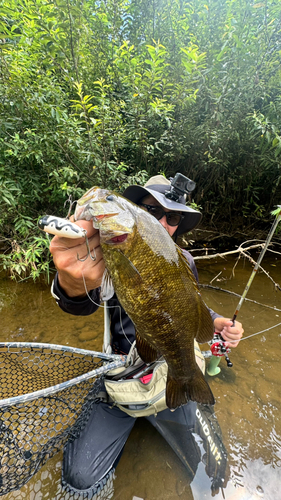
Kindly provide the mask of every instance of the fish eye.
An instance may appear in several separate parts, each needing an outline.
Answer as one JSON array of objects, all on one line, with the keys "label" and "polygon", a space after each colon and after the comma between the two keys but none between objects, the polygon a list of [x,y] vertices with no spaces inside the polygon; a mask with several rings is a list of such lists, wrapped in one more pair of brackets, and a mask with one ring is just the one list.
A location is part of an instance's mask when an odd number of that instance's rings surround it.
[{"label": "fish eye", "polygon": [[112,195],[108,195],[106,198],[107,201],[114,201],[114,196]]}]

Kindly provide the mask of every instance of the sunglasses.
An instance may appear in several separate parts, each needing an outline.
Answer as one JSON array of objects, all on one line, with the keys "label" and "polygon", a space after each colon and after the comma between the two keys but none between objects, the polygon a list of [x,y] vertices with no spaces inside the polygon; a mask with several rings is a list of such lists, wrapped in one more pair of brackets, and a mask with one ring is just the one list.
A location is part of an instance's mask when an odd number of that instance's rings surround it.
[{"label": "sunglasses", "polygon": [[178,226],[183,219],[184,219],[184,215],[174,212],[165,212],[163,208],[159,206],[156,206],[144,204],[140,203],[140,206],[144,207],[146,210],[158,220],[162,219],[163,216],[166,216],[167,223],[171,226]]}]

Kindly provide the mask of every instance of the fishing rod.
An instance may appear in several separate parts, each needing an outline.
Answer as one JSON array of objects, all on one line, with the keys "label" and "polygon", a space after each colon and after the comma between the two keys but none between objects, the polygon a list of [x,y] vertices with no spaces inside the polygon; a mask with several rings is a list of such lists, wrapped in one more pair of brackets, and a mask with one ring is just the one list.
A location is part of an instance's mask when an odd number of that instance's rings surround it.
[{"label": "fishing rod", "polygon": [[[244,290],[237,306],[234,314],[232,318],[233,326],[234,326],[237,316],[245,299],[248,292],[263,258],[277,227],[281,219],[281,205],[278,205],[276,210],[272,214],[277,216],[274,221],[269,232],[265,243],[261,251],[257,261],[252,272]],[[208,375],[213,376],[218,374],[221,370],[218,366],[222,357],[224,356],[226,360],[228,368],[233,366],[228,356],[230,349],[225,347],[225,343],[223,339],[219,333],[215,333],[211,349],[212,354],[207,370]]]}]

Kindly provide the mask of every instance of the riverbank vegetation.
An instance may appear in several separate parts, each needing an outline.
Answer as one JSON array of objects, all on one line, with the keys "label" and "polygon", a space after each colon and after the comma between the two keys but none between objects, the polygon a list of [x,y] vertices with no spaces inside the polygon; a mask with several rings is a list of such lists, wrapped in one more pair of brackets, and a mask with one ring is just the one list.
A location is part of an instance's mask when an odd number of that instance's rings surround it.
[{"label": "riverbank vegetation", "polygon": [[193,179],[198,185],[190,201],[203,208],[205,227],[228,230],[233,227],[247,233],[248,228],[268,226],[270,212],[281,199],[280,175],[281,147],[280,116],[281,112],[280,71],[281,39],[281,3],[277,0],[258,2],[246,0],[152,0],[106,0],[101,2],[68,0],[2,0],[0,10],[0,211],[1,266],[16,277],[31,276],[35,278],[49,270],[48,239],[37,228],[38,217],[46,213],[66,216],[64,205],[70,194],[76,200],[92,185],[106,186],[121,191],[131,183],[143,183],[150,176],[160,172],[169,177],[179,171]]}]

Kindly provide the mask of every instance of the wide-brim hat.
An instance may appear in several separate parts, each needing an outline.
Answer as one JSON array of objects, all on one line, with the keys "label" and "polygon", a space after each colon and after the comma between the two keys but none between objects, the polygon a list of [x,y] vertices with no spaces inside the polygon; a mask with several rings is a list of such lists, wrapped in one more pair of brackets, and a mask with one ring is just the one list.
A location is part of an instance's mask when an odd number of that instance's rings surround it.
[{"label": "wide-brim hat", "polygon": [[142,199],[149,194],[153,196],[161,205],[164,208],[170,211],[174,211],[181,212],[184,217],[179,226],[178,225],[177,235],[180,235],[192,230],[200,223],[202,216],[200,212],[185,205],[185,196],[180,196],[178,202],[166,197],[165,193],[169,192],[171,188],[171,182],[162,175],[157,175],[149,179],[144,186],[134,185],[130,186],[124,191],[123,196],[138,205]]}]

